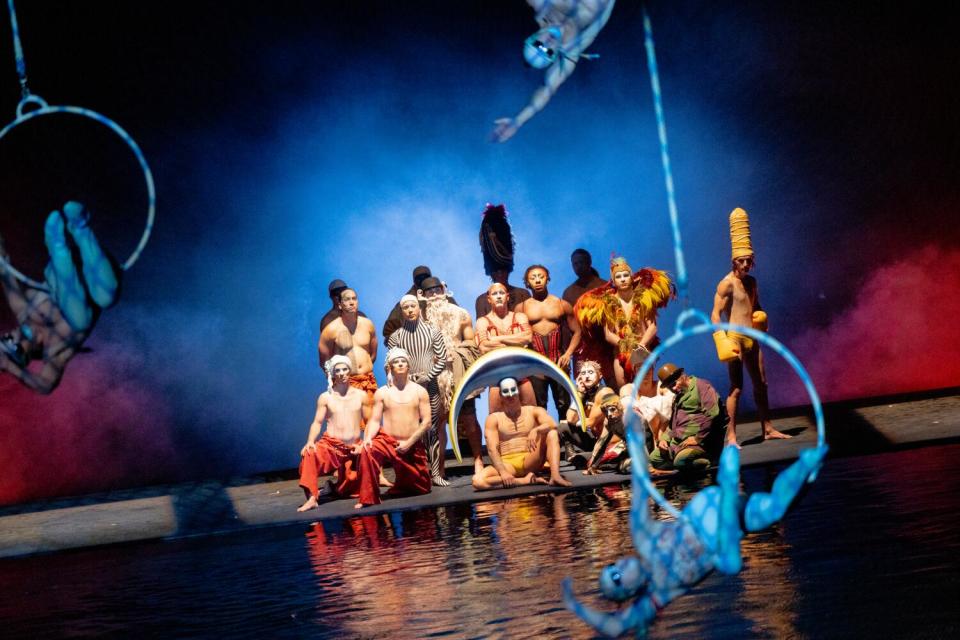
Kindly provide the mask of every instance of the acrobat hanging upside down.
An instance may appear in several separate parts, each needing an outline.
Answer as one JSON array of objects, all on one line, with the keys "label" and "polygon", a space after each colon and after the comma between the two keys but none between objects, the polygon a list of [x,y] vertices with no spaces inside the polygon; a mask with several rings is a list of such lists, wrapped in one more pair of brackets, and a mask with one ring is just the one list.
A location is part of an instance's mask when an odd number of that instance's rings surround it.
[{"label": "acrobat hanging upside down", "polygon": [[[19,324],[13,331],[0,337],[0,369],[14,376],[26,386],[40,393],[48,394],[58,386],[67,363],[81,348],[99,316],[100,310],[111,306],[117,299],[119,286],[118,271],[100,246],[89,224],[89,212],[78,202],[67,202],[61,211],[50,212],[45,225],[45,243],[51,260],[44,270],[45,282],[50,292],[28,285],[24,289],[8,267],[9,259],[0,235],[0,278],[7,301]],[[81,263],[79,271],[73,256],[72,246],[76,247]],[[30,362],[40,360],[42,365],[31,370]]]},{"label": "acrobat hanging upside down", "polygon": [[544,84],[534,92],[529,103],[513,118],[496,119],[492,139],[497,142],[503,142],[511,138],[523,124],[544,108],[560,86],[573,72],[581,58],[591,59],[598,56],[584,53],[605,25],[615,4],[615,0],[526,0],[536,13],[535,17],[541,28],[524,41],[524,57],[527,64],[533,68],[546,70]]},{"label": "acrobat hanging upside down", "polygon": [[601,634],[614,637],[632,630],[639,637],[645,637],[647,629],[659,610],[694,586],[714,569],[728,575],[738,573],[741,567],[740,541],[746,531],[757,531],[772,525],[782,517],[805,484],[812,481],[827,451],[827,446],[802,450],[798,460],[778,475],[769,493],[755,493],[747,497],[739,493],[740,452],[737,447],[727,445],[721,455],[716,484],[701,491],[686,505],[678,519],[672,522],[662,522],[651,517],[641,475],[646,468],[646,458],[641,438],[634,425],[627,428],[627,439],[631,458],[642,462],[632,464],[632,501],[630,519],[631,535],[637,555],[622,558],[604,568],[599,577],[600,590],[604,597],[623,605],[617,613],[606,613],[589,608],[575,599],[569,577],[563,582],[563,597],[566,606]]}]

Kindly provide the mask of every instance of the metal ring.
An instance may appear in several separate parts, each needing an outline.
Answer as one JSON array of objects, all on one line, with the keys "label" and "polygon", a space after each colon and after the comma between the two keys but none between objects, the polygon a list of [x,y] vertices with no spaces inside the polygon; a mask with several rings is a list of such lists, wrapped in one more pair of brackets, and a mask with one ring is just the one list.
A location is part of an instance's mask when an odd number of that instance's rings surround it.
[{"label": "metal ring", "polygon": [[[802,381],[810,397],[813,406],[817,430],[817,448],[826,447],[825,424],[822,405],[812,379],[797,357],[781,343],[768,334],[748,327],[726,323],[716,323],[708,322],[685,329],[678,328],[676,332],[652,351],[639,370],[634,380],[634,390],[638,389],[641,381],[658,357],[668,349],[687,338],[718,330],[731,331],[746,335],[771,348],[791,365]],[[668,502],[659,490],[654,486],[647,470],[644,466],[641,470],[642,482],[644,488],[659,505],[676,518],[681,518],[681,512]],[[628,411],[629,428],[640,426],[639,432],[642,433],[642,425],[638,425],[640,418],[634,411]],[[815,471],[810,477],[811,481],[817,476]]]},{"label": "metal ring", "polygon": [[[37,117],[61,113],[77,115],[89,118],[107,127],[120,136],[134,154],[143,172],[147,189],[148,203],[145,227],[138,244],[132,253],[121,265],[122,269],[127,270],[136,262],[147,243],[151,234],[155,218],[156,193],[152,173],[140,148],[130,135],[114,121],[94,111],[85,108],[73,106],[49,106],[40,96],[28,95],[20,101],[17,107],[17,118],[0,130],[0,139],[17,126]],[[50,291],[47,285],[29,278],[16,269],[8,260],[0,256],[0,265],[4,266],[16,277],[30,286],[41,290]],[[24,113],[24,107],[31,104],[38,105],[37,109]]]}]

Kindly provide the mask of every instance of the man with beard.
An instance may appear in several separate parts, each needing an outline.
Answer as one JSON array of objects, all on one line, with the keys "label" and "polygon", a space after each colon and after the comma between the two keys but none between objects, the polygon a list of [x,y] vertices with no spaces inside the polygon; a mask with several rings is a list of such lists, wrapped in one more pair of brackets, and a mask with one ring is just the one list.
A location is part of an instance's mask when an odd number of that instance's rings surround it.
[{"label": "man with beard", "polygon": [[403,325],[390,336],[387,342],[389,348],[402,348],[409,356],[410,380],[425,388],[430,398],[431,427],[424,435],[427,454],[430,461],[430,473],[433,484],[440,486],[448,486],[449,482],[445,478],[444,461],[446,433],[443,427],[445,421],[442,409],[444,401],[441,395],[438,378],[447,368],[447,353],[444,338],[437,328],[421,320],[421,312],[419,300],[415,296],[407,294],[400,299],[400,306],[404,320]]},{"label": "man with beard", "polygon": [[[442,416],[446,419],[454,391],[466,371],[480,355],[475,339],[475,334],[469,312],[455,304],[444,283],[434,276],[423,279],[421,291],[425,306],[424,320],[438,329],[443,337],[446,348],[446,370],[438,376]],[[483,468],[481,435],[476,415],[476,396],[465,400],[458,418],[457,433],[466,435],[474,461],[474,472],[479,473]]]}]

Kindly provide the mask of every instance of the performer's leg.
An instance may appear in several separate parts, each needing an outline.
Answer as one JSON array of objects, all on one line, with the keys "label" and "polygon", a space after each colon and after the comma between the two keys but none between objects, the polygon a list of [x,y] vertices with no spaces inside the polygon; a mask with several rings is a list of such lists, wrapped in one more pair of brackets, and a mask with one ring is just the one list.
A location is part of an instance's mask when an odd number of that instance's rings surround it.
[{"label": "performer's leg", "polygon": [[118,288],[117,275],[110,261],[101,248],[89,224],[89,212],[79,203],[71,201],[64,204],[63,213],[67,223],[67,228],[72,236],[81,254],[84,280],[91,298],[100,308],[107,308],[115,301]]},{"label": "performer's leg", "polygon": [[420,443],[416,443],[411,449],[404,454],[398,454],[393,461],[393,466],[397,477],[394,486],[389,492],[390,494],[407,495],[421,495],[431,492],[431,477],[425,447]]},{"label": "performer's leg", "polygon": [[449,482],[444,478],[445,433],[443,429],[445,418],[442,400],[438,385],[434,382],[428,385],[427,389],[431,410],[431,426],[424,433],[421,439],[426,449],[426,454],[429,462],[430,474],[433,484],[437,486],[449,486]]},{"label": "performer's leg", "polygon": [[396,440],[388,436],[377,434],[368,446],[364,446],[359,459],[359,499],[356,508],[369,505],[382,503],[378,479],[385,462],[393,462],[396,458]]},{"label": "performer's leg", "polygon": [[476,415],[476,399],[474,398],[464,402],[459,416],[457,428],[458,434],[464,434],[467,439],[470,450],[474,460],[474,474],[480,474],[484,468],[482,456],[482,442],[480,434],[480,427]]},{"label": "performer's leg", "polygon": [[787,439],[792,437],[775,429],[769,416],[768,387],[763,363],[762,354],[759,343],[755,343],[754,347],[742,355],[744,364],[751,378],[754,396],[762,429],[763,439]]},{"label": "performer's leg", "polygon": [[726,441],[727,444],[739,447],[737,443],[736,424],[736,419],[738,402],[743,386],[743,364],[739,358],[728,363],[728,373],[730,381],[730,391],[726,401],[726,407],[730,419],[727,430]]},{"label": "performer's leg", "polygon": [[548,379],[541,376],[531,376],[529,380],[534,393],[535,401],[536,405],[542,408],[546,409],[548,404]]},{"label": "performer's leg", "polygon": [[571,405],[571,398],[569,393],[561,383],[551,378],[548,378],[548,383],[553,395],[554,401],[558,414],[558,420],[562,420],[566,418],[567,412]]},{"label": "performer's leg", "polygon": [[55,211],[48,216],[45,226],[45,241],[50,258],[50,262],[44,270],[46,280],[51,290],[51,296],[72,329],[78,332],[87,330],[93,322],[93,311],[87,300],[87,295],[76,269],[64,233],[64,224],[59,212]]},{"label": "performer's leg", "polygon": [[564,478],[559,471],[560,465],[560,443],[559,434],[556,429],[551,428],[545,434],[541,434],[536,451],[528,454],[524,462],[527,471],[534,471],[533,465],[536,465],[536,470],[542,469],[544,458],[550,465],[550,485],[570,487],[572,483]]},{"label": "performer's leg", "polygon": [[521,403],[523,405],[533,406],[536,405],[536,399],[533,388],[529,380],[524,380],[519,385],[519,391]]}]

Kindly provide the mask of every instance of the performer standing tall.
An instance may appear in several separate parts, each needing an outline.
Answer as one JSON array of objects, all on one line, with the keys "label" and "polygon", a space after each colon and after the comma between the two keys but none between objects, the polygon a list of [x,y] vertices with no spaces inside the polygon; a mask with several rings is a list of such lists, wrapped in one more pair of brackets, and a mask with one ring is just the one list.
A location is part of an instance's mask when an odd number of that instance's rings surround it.
[{"label": "performer standing tall", "polygon": [[[755,262],[750,236],[749,219],[746,211],[737,207],[731,212],[729,220],[732,249],[732,269],[718,284],[710,321],[718,323],[725,317],[730,324],[751,327],[760,331],[768,331],[767,315],[760,305],[757,280],[749,274]],[[746,368],[750,376],[764,439],[784,439],[792,437],[776,430],[769,417],[768,388],[760,345],[755,343],[749,336],[731,331],[727,332],[717,330],[714,335],[719,361],[727,363],[731,386],[726,405],[730,420],[727,430],[726,443],[739,447],[736,438],[736,413],[739,399],[743,386],[743,369]]]}]

